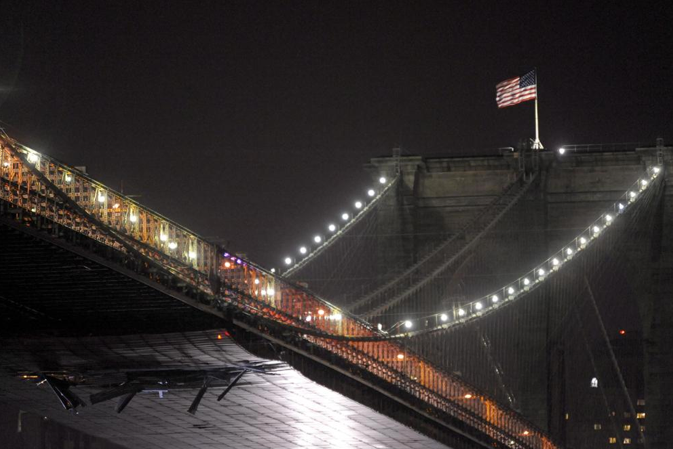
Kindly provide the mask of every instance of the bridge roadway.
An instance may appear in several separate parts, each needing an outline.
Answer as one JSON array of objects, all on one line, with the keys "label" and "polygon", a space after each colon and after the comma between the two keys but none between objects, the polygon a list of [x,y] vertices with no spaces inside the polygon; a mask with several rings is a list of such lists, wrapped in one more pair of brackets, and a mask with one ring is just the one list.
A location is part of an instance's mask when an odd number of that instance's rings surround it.
[{"label": "bridge roadway", "polygon": [[[188,230],[95,181],[86,175],[4,137],[0,140],[2,167],[2,215],[3,233],[2,298],[4,333],[40,335],[47,340],[89,335],[136,335],[148,329],[153,335],[227,327],[238,343],[257,341],[256,348],[271,345],[291,363],[332,388],[344,390],[368,405],[379,405],[379,409],[455,447],[553,448],[550,438],[526,420],[454,376],[440,370],[394,341],[379,341],[382,335],[370,326],[278,276],[209,243]],[[62,368],[58,360],[31,358],[32,366],[19,364],[5,367],[15,376],[22,369],[39,380],[53,378]],[[83,370],[65,376],[72,390],[87,389],[67,376],[81,373],[84,379],[94,379],[98,372]],[[232,378],[225,378],[220,386],[234,383]]]}]

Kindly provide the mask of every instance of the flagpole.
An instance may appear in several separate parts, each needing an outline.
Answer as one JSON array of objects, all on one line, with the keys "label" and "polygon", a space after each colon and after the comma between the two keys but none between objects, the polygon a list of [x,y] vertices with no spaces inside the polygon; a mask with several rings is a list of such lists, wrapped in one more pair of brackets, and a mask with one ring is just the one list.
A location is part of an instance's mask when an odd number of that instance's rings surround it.
[{"label": "flagpole", "polygon": [[535,68],[535,89],[536,87],[535,104],[534,108],[535,110],[535,140],[533,144],[533,149],[544,149],[539,138],[539,132],[538,109],[538,100],[539,92],[537,80],[537,68]]},{"label": "flagpole", "polygon": [[536,94],[535,105],[535,137],[534,148],[537,149],[542,149],[542,147],[541,143],[539,139],[539,131],[538,110],[538,103],[537,96]]}]

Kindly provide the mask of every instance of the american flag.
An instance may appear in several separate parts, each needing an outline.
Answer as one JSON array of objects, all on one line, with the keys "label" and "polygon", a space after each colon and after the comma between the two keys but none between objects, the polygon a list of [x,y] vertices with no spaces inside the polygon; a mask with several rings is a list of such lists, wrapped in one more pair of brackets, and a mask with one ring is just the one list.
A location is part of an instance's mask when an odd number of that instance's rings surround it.
[{"label": "american flag", "polygon": [[536,75],[534,70],[525,75],[505,80],[496,85],[496,99],[498,108],[502,108],[515,105],[525,101],[536,99]]}]

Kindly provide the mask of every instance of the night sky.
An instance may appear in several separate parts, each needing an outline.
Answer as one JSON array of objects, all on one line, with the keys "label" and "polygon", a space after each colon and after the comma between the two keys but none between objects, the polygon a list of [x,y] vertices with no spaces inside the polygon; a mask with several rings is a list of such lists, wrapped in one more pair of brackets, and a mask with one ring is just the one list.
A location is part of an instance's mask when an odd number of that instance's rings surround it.
[{"label": "night sky", "polygon": [[580,7],[568,8],[568,2],[440,2],[252,1],[230,2],[2,2],[0,10],[0,121],[6,132],[29,146],[72,165],[85,165],[94,178],[129,194],[141,195],[139,201],[206,237],[219,237],[265,266],[279,266],[283,256],[292,252],[362,195],[371,181],[362,167],[370,158],[388,154],[397,145],[407,154],[434,155],[497,154],[497,147],[516,145],[520,138],[533,137],[533,102],[498,111],[495,102],[495,84],[538,67],[541,140],[551,150],[564,143],[653,142],[657,136],[673,142],[673,16],[662,1],[645,6],[634,2],[582,2]]}]

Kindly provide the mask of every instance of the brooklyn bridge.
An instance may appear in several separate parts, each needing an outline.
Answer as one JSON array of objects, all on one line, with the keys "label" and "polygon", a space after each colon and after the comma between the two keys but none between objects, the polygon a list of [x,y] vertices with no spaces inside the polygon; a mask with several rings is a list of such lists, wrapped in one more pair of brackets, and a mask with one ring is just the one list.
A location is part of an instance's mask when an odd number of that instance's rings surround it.
[{"label": "brooklyn bridge", "polygon": [[372,177],[360,200],[273,270],[206,239],[89,176],[85,170],[70,166],[3,135],[1,139],[0,262],[0,403],[11,412],[19,433],[30,424],[44,433],[78,431],[59,447],[79,447],[82,435],[128,448],[284,447],[403,448],[505,448],[528,449],[637,447],[664,448],[673,438],[672,396],[673,318],[673,205],[670,178],[673,150],[660,139],[653,143],[613,145],[569,145],[556,151],[517,148],[482,157],[419,157],[399,154],[372,159],[365,167]]}]

